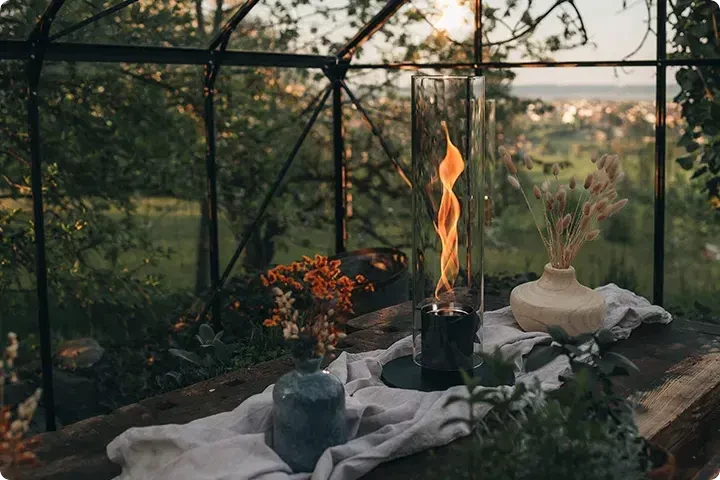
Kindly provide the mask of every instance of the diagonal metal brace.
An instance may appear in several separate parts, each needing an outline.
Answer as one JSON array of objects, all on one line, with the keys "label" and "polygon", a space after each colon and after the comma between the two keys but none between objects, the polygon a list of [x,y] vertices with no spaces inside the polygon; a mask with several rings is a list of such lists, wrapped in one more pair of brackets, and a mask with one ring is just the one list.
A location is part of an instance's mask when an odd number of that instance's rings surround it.
[{"label": "diagonal metal brace", "polygon": [[370,128],[373,135],[378,138],[382,148],[389,158],[398,174],[409,187],[412,187],[412,183],[398,160],[396,151],[394,151],[386,140],[382,133],[375,125],[362,105],[359,100],[348,87],[345,81],[341,81],[341,85],[348,95],[350,99],[362,116]]},{"label": "diagonal metal brace", "polygon": [[257,229],[264,216],[266,211],[277,192],[280,188],[296,157],[303,143],[324,107],[332,91],[332,86],[328,86],[324,91],[310,118],[307,122],[301,134],[280,171],[275,181],[268,191],[253,220],[245,229],[238,245],[233,255],[218,282],[198,319],[204,319],[212,305],[217,304],[218,296],[231,274],[237,261],[247,245],[251,237]]},{"label": "diagonal metal brace", "polygon": [[260,0],[247,0],[244,4],[240,6],[230,19],[226,23],[219,33],[217,33],[212,40],[209,46],[210,51],[220,48],[223,52],[227,47],[230,37],[237,26],[251,11]]},{"label": "diagonal metal brace", "polygon": [[[382,133],[375,125],[357,97],[356,97],[343,80],[341,84],[353,103],[361,114],[370,128],[372,133],[379,141],[383,150],[389,158],[397,172],[406,184],[411,188],[413,187],[412,182],[397,159],[397,155],[386,140]],[[437,210],[427,191],[425,191],[422,196],[429,217],[431,222],[436,223]]]},{"label": "diagonal metal brace", "polygon": [[407,2],[407,0],[388,0],[386,5],[352,38],[341,48],[337,55],[339,59],[349,60],[364,43],[375,33],[384,26],[388,19],[397,12],[401,6]]},{"label": "diagonal metal brace", "polygon": [[52,42],[58,39],[66,36],[91,24],[124,8],[137,2],[139,0],[125,0],[120,3],[104,10],[61,31],[49,37],[49,41]]}]

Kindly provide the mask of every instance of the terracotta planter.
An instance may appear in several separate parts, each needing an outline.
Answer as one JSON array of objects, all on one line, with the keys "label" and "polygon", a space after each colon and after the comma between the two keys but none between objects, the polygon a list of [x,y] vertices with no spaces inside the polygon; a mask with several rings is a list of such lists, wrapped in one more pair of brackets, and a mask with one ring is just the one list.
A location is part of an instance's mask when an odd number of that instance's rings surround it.
[{"label": "terracotta planter", "polygon": [[654,467],[647,475],[648,480],[672,480],[675,478],[676,466],[676,459],[673,455],[663,448],[655,445],[649,445],[652,450],[651,456],[657,466]]},{"label": "terracotta planter", "polygon": [[540,279],[517,286],[511,293],[510,300],[511,309],[518,324],[524,331],[546,331],[549,326],[560,326],[571,336],[598,330],[605,314],[605,303],[603,297],[593,290],[580,284],[577,280],[574,268],[557,269],[547,264]]}]

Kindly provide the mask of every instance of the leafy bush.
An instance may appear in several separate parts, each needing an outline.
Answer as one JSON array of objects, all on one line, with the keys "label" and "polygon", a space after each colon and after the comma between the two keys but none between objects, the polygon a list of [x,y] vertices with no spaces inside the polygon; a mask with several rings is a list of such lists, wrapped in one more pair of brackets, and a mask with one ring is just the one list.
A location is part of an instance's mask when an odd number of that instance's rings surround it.
[{"label": "leafy bush", "polygon": [[[464,402],[469,405],[470,417],[450,419],[449,423],[462,422],[474,429],[471,444],[467,446],[468,462],[466,472],[453,472],[467,478],[489,478],[496,480],[554,480],[560,478],[571,480],[642,480],[651,465],[648,445],[639,435],[630,404],[614,391],[612,377],[627,374],[636,368],[628,359],[607,349],[613,338],[608,331],[571,337],[559,328],[550,328],[555,344],[537,349],[527,361],[528,370],[538,368],[559,355],[568,356],[572,369],[572,376],[560,379],[566,383],[558,390],[546,395],[538,384],[490,389],[478,388],[477,380],[467,380],[467,395],[455,395],[447,403]],[[478,423],[473,413],[478,405],[490,406],[492,410]],[[500,362],[496,354],[493,364]]]}]

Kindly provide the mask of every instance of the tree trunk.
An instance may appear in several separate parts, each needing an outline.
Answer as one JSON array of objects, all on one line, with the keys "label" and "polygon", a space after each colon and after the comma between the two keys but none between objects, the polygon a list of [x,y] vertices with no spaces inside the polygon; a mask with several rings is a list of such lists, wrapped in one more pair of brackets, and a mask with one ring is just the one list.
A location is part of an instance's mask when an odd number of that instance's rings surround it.
[{"label": "tree trunk", "polygon": [[224,0],[216,0],[216,8],[214,13],[213,28],[215,34],[220,28],[222,23],[223,11],[223,6]]},{"label": "tree trunk", "polygon": [[205,27],[205,19],[203,10],[202,6],[203,0],[195,0],[196,20],[197,18],[198,32],[200,38],[204,38],[206,34]]},{"label": "tree trunk", "polygon": [[203,198],[200,202],[200,224],[198,234],[196,261],[195,295],[199,296],[210,288],[210,275],[209,271],[210,261],[210,249],[209,228],[210,222],[209,207],[207,199]]}]

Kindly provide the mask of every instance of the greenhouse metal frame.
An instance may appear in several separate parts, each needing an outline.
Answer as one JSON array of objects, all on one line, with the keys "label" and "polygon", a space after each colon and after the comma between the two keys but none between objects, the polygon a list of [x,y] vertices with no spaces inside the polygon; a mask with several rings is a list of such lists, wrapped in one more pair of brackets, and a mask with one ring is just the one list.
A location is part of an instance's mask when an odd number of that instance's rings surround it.
[{"label": "greenhouse metal frame", "polygon": [[[482,56],[482,0],[474,0],[473,63],[419,63],[351,64],[355,53],[408,0],[388,0],[383,8],[332,56],[228,50],[228,45],[234,30],[261,0],[246,0],[213,38],[207,49],[190,48],[134,46],[57,42],[64,37],[139,1],[125,0],[50,36],[51,25],[66,0],[51,0],[26,41],[0,40],[0,60],[22,60],[26,61],[28,141],[31,159],[31,180],[36,251],[36,283],[43,380],[43,391],[47,430],[56,430],[52,374],[51,329],[49,314],[42,186],[42,162],[40,147],[38,89],[44,61],[204,65],[204,114],[206,149],[207,198],[209,207],[210,269],[211,290],[203,316],[211,309],[213,319],[220,319],[220,305],[218,295],[285,177],[310,130],[332,94],[335,237],[336,252],[345,251],[345,225],[346,213],[344,171],[344,143],[342,123],[342,102],[344,91],[369,126],[395,169],[407,180],[406,175],[393,150],[344,80],[350,69],[453,69],[472,70],[480,76],[484,69],[583,67],[656,67],[656,93],[653,272],[653,302],[663,304],[665,234],[666,108],[667,66],[720,66],[720,59],[691,59],[669,60],[667,56],[667,0],[658,0],[656,8],[656,58],[652,60],[621,60],[562,62],[484,62]],[[219,258],[215,112],[214,107],[215,83],[222,66],[320,68],[328,78],[329,84],[321,93],[310,117],[250,224],[246,228],[230,261],[221,274]]]}]

